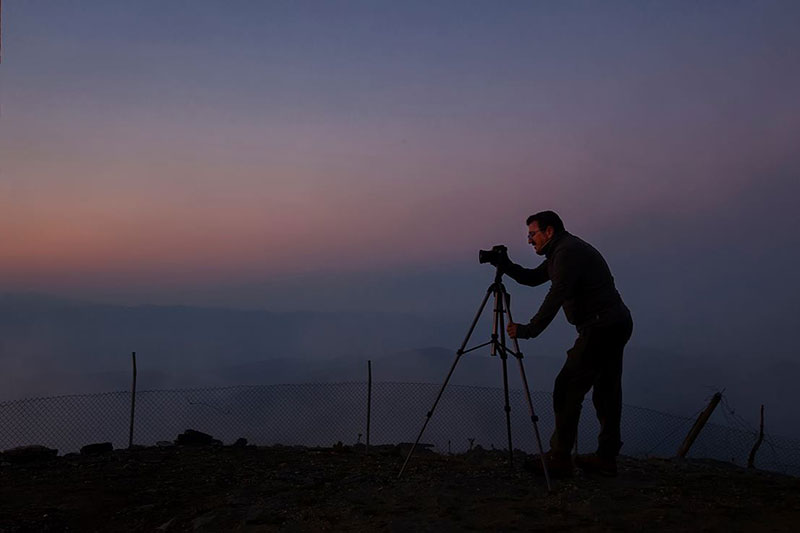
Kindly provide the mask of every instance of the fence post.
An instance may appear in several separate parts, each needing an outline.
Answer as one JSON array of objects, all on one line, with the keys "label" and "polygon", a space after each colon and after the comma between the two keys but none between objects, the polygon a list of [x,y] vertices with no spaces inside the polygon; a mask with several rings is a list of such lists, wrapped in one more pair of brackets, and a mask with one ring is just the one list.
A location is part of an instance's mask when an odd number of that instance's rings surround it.
[{"label": "fence post", "polygon": [[712,398],[709,404],[699,416],[695,423],[687,435],[677,452],[677,458],[684,458],[695,440],[701,431],[714,410],[721,399],[722,395],[720,392],[716,392]]},{"label": "fence post", "polygon": [[367,410],[367,415],[366,438],[366,453],[369,453],[370,435],[371,408],[372,377],[371,366],[371,360],[368,360],[368,387]]},{"label": "fence post", "polygon": [[132,351],[132,365],[133,371],[132,384],[131,401],[130,422],[129,435],[128,448],[130,449],[133,444],[134,422],[135,410],[136,388],[137,373],[136,358],[136,353]]},{"label": "fence post", "polygon": [[760,410],[760,425],[759,436],[752,449],[749,455],[747,467],[752,469],[754,466],[754,462],[757,451],[761,444],[763,440],[764,434],[764,406],[762,403]]},{"label": "fence post", "polygon": [[[578,454],[578,433],[579,427],[576,426],[575,438],[574,447],[574,455],[577,456]],[[579,423],[580,421],[580,416],[579,418]]]}]

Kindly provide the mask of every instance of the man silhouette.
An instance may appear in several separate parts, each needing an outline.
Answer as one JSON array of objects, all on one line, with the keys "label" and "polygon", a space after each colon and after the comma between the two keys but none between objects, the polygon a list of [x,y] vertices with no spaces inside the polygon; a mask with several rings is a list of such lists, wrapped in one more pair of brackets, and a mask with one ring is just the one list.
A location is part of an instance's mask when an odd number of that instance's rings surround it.
[{"label": "man silhouette", "polygon": [[[560,218],[554,211],[543,211],[527,217],[528,241],[545,260],[535,269],[526,269],[504,257],[498,266],[511,278],[523,285],[538,286],[550,280],[551,286],[538,311],[527,324],[508,323],[507,332],[512,338],[525,339],[536,337],[548,326],[561,307],[569,323],[576,326],[578,336],[573,347],[567,351],[567,359],[554,384],[553,397],[555,428],[545,460],[552,475],[560,476],[572,474],[571,450],[575,442],[582,402],[590,388],[594,389],[592,399],[601,426],[596,453],[577,457],[576,462],[582,469],[610,475],[616,475],[616,458],[621,447],[620,430],[622,399],[621,383],[623,351],[632,333],[633,324],[630,313],[616,289],[609,267],[599,252],[589,244],[566,231]],[[534,468],[541,469],[541,461],[533,461]]]}]

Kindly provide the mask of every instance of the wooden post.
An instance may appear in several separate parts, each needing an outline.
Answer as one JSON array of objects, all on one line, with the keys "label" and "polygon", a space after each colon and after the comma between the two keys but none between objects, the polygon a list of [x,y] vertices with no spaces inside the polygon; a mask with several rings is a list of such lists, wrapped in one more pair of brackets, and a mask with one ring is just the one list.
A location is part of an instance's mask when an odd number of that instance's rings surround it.
[{"label": "wooden post", "polygon": [[130,418],[129,439],[128,448],[130,449],[133,444],[134,422],[135,410],[136,388],[137,373],[136,358],[136,353],[132,351],[132,356],[133,376],[132,381],[131,404]]},{"label": "wooden post", "polygon": [[371,360],[368,360],[368,381],[367,416],[366,439],[366,453],[369,453],[370,435],[371,408],[372,377],[371,366]]},{"label": "wooden post", "polygon": [[[574,446],[574,455],[577,456],[578,454],[578,427],[576,427],[575,439]],[[580,417],[579,420],[580,422]]]},{"label": "wooden post", "polygon": [[716,407],[720,401],[722,396],[721,392],[716,392],[712,398],[709,404],[702,413],[701,413],[677,452],[677,458],[684,458]]},{"label": "wooden post", "polygon": [[759,436],[752,449],[749,455],[747,467],[752,469],[754,466],[754,462],[757,451],[761,444],[763,440],[764,434],[764,406],[762,403],[760,410],[760,425]]}]

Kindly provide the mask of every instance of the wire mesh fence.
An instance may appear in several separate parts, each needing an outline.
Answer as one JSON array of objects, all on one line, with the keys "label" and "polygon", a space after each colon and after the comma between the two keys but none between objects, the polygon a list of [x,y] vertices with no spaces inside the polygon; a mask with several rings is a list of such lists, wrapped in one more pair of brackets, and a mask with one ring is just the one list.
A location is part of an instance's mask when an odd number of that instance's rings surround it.
[{"label": "wire mesh fence", "polygon": [[[364,383],[302,384],[145,391],[136,393],[134,444],[153,445],[161,441],[173,442],[178,434],[189,428],[209,433],[227,445],[242,437],[252,444],[322,446],[363,443],[366,439],[368,385]],[[128,392],[26,399],[0,403],[0,450],[34,443],[58,449],[63,454],[77,451],[85,444],[109,441],[118,449],[128,445],[132,395]],[[421,440],[439,453],[458,453],[476,447],[508,449],[503,390],[499,388],[450,385],[445,391]],[[372,384],[370,444],[396,444],[415,440],[439,391],[439,384],[385,382]],[[622,415],[623,454],[633,456],[673,457],[695,419],[639,407],[625,405]],[[708,423],[694,444],[688,456],[716,459],[744,466],[758,434],[753,429]],[[800,476],[800,441],[767,435],[754,463],[759,468]],[[509,395],[513,447],[533,454],[538,450],[529,411],[523,390],[510,390]],[[544,449],[554,426],[550,393],[532,392],[532,400]],[[578,452],[593,452],[599,427],[590,407],[584,410],[578,432]]]}]

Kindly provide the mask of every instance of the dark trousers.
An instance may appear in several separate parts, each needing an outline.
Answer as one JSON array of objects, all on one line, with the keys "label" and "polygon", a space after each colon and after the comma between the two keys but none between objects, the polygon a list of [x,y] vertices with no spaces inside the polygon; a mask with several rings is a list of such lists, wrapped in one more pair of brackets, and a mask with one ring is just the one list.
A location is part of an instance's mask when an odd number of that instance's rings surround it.
[{"label": "dark trousers", "polygon": [[597,454],[606,457],[616,457],[621,447],[620,430],[622,403],[622,389],[621,384],[623,353],[625,345],[631,337],[633,325],[629,313],[625,317],[608,324],[590,326],[581,330],[575,344],[567,353],[567,360],[555,381],[553,396],[555,419],[555,429],[550,442],[552,452],[568,456],[574,446],[583,399],[588,391],[593,388],[592,399],[601,428],[598,438]]}]

